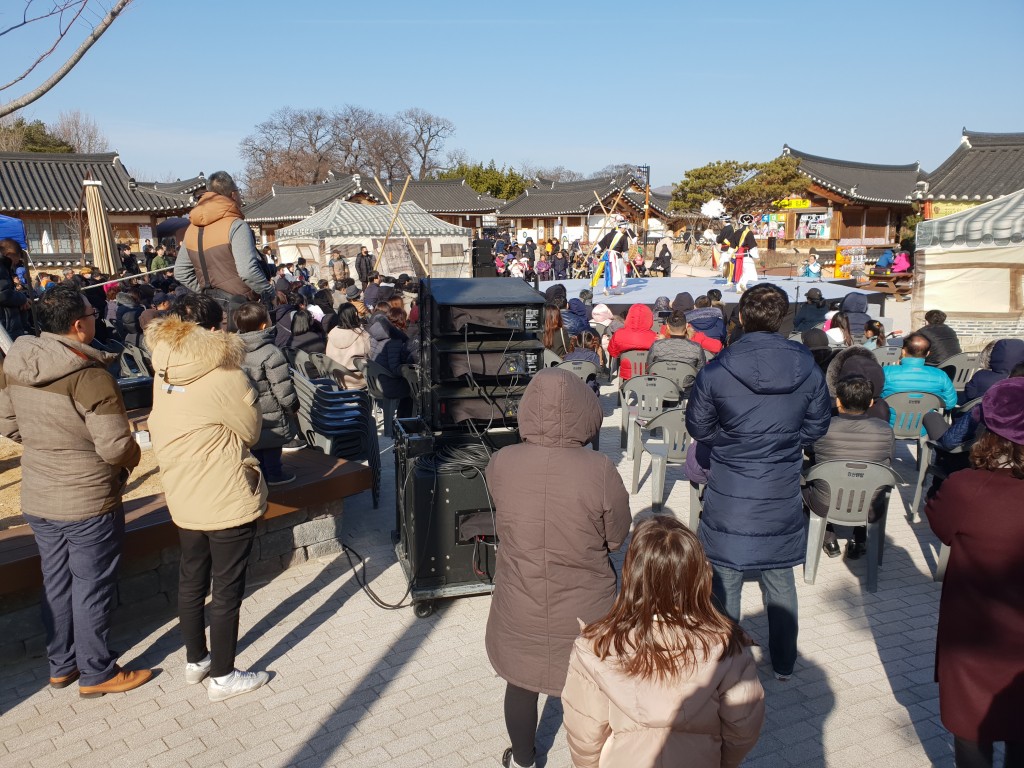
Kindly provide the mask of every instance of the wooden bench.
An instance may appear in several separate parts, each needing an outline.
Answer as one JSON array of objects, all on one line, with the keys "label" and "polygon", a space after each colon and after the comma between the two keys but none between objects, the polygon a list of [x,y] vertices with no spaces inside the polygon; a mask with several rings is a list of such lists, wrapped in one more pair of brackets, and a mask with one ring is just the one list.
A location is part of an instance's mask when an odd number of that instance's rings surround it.
[{"label": "wooden bench", "polygon": [[[354,495],[371,488],[373,480],[371,470],[362,464],[334,458],[309,449],[283,456],[286,467],[296,475],[296,480],[288,485],[271,488],[265,520],[289,514],[299,510]],[[125,502],[126,530],[122,551],[122,562],[157,553],[168,547],[177,546],[177,533],[161,493]],[[42,587],[42,578],[38,552],[31,529],[24,525],[0,532],[0,595],[11,595]]]}]

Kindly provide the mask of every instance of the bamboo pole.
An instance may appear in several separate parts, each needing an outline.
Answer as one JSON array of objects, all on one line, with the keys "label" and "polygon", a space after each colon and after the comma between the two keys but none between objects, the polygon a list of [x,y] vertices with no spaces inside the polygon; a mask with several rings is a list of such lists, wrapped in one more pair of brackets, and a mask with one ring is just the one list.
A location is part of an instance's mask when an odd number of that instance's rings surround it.
[{"label": "bamboo pole", "polygon": [[[399,208],[392,209],[392,204],[389,200],[387,203],[388,207],[393,210],[394,216],[406,239],[408,245],[414,256],[423,269],[426,276],[431,276],[424,261],[420,256],[418,250],[400,218],[399,217]],[[385,199],[388,197],[378,178],[374,177],[376,183]]]},{"label": "bamboo pole", "polygon": [[[597,242],[604,236],[611,215],[604,205],[601,199],[598,195],[596,191],[592,191],[599,204],[605,217],[605,222],[601,229]],[[611,209],[614,211],[624,191],[623,187],[619,192],[612,204]]]},{"label": "bamboo pole", "polygon": [[[398,212],[403,201],[409,183],[412,175],[408,175],[399,198],[397,209],[394,210],[391,221],[380,250],[377,260],[374,266],[374,271],[378,271],[381,260],[388,241],[395,224],[398,217]],[[375,175],[375,180],[390,208],[391,205],[391,197],[384,192],[381,182]]]}]

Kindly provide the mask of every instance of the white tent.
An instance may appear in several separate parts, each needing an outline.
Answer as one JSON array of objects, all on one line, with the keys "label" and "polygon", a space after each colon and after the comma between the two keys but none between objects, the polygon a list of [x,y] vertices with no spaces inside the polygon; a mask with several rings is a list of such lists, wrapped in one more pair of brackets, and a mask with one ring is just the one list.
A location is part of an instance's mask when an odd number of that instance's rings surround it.
[{"label": "white tent", "polygon": [[915,285],[912,308],[914,328],[924,324],[923,315],[927,310],[938,308],[947,313],[949,323],[960,335],[977,337],[979,343],[986,339],[1011,336],[1024,337],[1024,189],[1012,194],[949,216],[922,222],[916,228]]},{"label": "white tent", "polygon": [[392,230],[384,254],[379,253],[393,216],[387,205],[364,205],[336,200],[327,207],[294,224],[276,231],[277,247],[281,263],[289,263],[301,256],[325,265],[325,257],[333,246],[340,246],[354,275],[353,258],[365,244],[379,261],[378,271],[387,274],[424,275],[424,269],[410,249],[405,232],[412,241],[420,258],[433,276],[446,277],[470,276],[468,268],[472,231],[446,222],[428,213],[413,202],[403,202],[399,211],[399,221]]}]

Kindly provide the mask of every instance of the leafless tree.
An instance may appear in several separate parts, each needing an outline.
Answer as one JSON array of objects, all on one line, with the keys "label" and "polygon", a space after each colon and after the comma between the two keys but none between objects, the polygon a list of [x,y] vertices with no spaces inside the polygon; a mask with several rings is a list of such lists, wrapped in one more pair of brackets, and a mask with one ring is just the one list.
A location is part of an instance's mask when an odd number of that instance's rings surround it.
[{"label": "leafless tree", "polygon": [[74,147],[76,152],[83,153],[97,153],[109,151],[109,142],[93,118],[78,109],[61,112],[55,122],[49,127],[52,134]]},{"label": "leafless tree", "polygon": [[336,157],[333,115],[322,109],[296,110],[286,106],[272,114],[269,119],[257,125],[254,133],[242,139],[240,150],[246,164],[243,176],[249,197],[258,197],[269,192],[274,181],[291,186],[319,183],[326,179]]},{"label": "leafless tree", "polygon": [[[0,87],[0,91],[8,90],[29,77],[39,65],[51,56],[58,46],[69,34],[73,26],[86,10],[99,4],[97,0],[50,0],[48,4],[37,4],[35,0],[24,0],[24,7],[20,20],[0,31],[0,37],[13,33],[31,24],[42,23],[48,20],[55,20],[57,25],[53,43],[28,66],[10,81]],[[67,75],[111,25],[120,14],[133,0],[117,0],[90,33],[64,63],[37,87],[0,105],[0,117],[7,116],[37,100],[49,91]]]},{"label": "leafless tree", "polygon": [[518,170],[524,177],[529,178],[560,182],[568,182],[584,180],[587,177],[582,173],[565,167],[560,165],[548,168],[539,166],[530,161],[523,161],[518,166]]},{"label": "leafless tree", "polygon": [[398,119],[407,129],[410,139],[410,149],[418,165],[415,176],[420,180],[425,179],[434,172],[443,169],[440,160],[445,141],[455,133],[455,124],[448,119],[430,113],[420,108],[410,108],[398,114]]}]

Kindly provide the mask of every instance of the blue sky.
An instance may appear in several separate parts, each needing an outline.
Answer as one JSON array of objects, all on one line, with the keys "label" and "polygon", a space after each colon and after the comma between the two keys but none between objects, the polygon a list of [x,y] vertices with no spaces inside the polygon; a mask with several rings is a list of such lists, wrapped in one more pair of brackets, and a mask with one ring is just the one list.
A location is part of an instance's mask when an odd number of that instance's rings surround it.
[{"label": "blue sky", "polygon": [[[975,131],[1024,131],[1019,34],[1024,24],[1022,0],[806,2],[740,0],[732,3],[650,2],[632,4],[562,0],[486,3],[461,0],[424,2],[137,0],[56,89],[25,110],[25,117],[48,121],[67,108],[91,113],[137,178],[185,177],[222,168],[239,171],[238,142],[277,108],[356,105],[387,113],[417,106],[453,120],[458,130],[448,146],[465,149],[470,158],[510,165],[564,166],[587,173],[616,162],[650,163],[654,186],[677,182],[687,169],[718,159],[765,160],[778,154],[784,142],[811,154],[882,163],[921,162],[930,171],[956,148],[963,125]],[[48,28],[3,36],[4,82],[37,56]],[[23,0],[5,0],[0,7],[0,29],[9,25]],[[74,46],[62,45],[54,59],[61,61]]]}]

